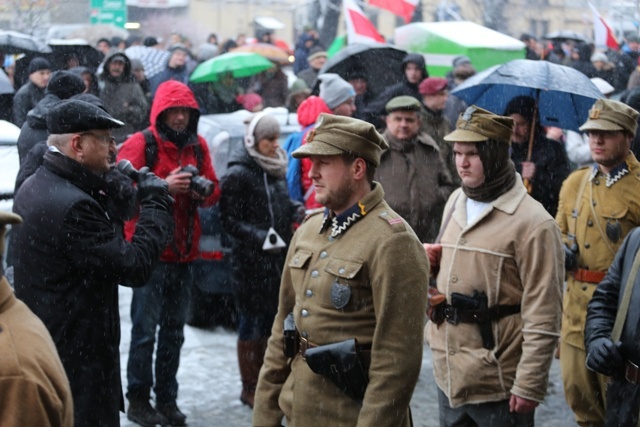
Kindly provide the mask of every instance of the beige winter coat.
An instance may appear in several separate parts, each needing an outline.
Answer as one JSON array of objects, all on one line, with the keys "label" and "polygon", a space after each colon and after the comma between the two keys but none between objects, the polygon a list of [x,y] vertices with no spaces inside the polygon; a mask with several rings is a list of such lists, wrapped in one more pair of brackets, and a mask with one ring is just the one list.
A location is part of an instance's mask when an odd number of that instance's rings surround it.
[{"label": "beige winter coat", "polygon": [[494,349],[488,350],[483,347],[478,325],[474,323],[443,324],[438,327],[429,321],[426,328],[427,341],[432,351],[435,375],[438,386],[448,396],[452,408],[465,404],[505,400],[512,394],[531,400],[542,401],[546,393],[549,370],[560,329],[561,309],[561,293],[564,276],[564,256],[560,232],[554,220],[539,203],[528,196],[519,176],[515,186],[495,200],[471,224],[467,224],[466,207],[467,198],[460,189],[451,195],[444,212],[445,218],[455,204],[455,209],[442,238],[443,250],[437,282],[438,288],[450,302],[452,291],[470,295],[476,290],[486,292],[489,307],[497,304],[508,305],[521,304],[521,312],[493,322]]},{"label": "beige winter coat", "polygon": [[[352,427],[410,427],[409,403],[422,365],[422,333],[425,317],[428,274],[428,261],[424,250],[415,235],[402,219],[383,201],[383,189],[379,184],[359,202],[366,215],[335,237],[331,236],[331,224],[321,230],[323,214],[312,216],[298,229],[290,245],[281,284],[279,307],[256,391],[252,425],[263,427],[280,426],[284,414],[288,427],[313,426]],[[283,319],[293,311],[297,330],[312,343],[322,345],[355,338],[362,344],[371,344],[370,380],[362,405],[349,397],[329,380],[313,372],[299,354],[289,361],[282,353]],[[352,295],[343,309],[337,309],[331,299],[331,289],[335,282],[349,286]]]}]

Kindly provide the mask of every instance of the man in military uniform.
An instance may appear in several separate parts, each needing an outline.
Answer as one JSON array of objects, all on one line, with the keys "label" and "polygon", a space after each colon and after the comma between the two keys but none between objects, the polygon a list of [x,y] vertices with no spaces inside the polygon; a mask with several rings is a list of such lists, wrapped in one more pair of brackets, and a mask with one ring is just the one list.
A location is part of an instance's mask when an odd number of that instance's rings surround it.
[{"label": "man in military uniform", "polygon": [[456,130],[444,138],[452,143],[462,187],[451,195],[445,208],[440,243],[425,245],[432,268],[437,271],[436,282],[430,289],[430,320],[426,328],[427,341],[432,351],[435,377],[438,387],[440,422],[441,427],[478,426],[533,426],[535,409],[545,397],[549,370],[559,336],[563,277],[563,254],[561,236],[553,218],[527,192],[509,157],[509,147],[513,120],[471,105],[459,118]]},{"label": "man in military uniform", "polygon": [[[406,222],[387,205],[381,185],[372,180],[386,142],[372,125],[356,119],[322,114],[305,144],[293,153],[294,158],[311,158],[312,166],[309,175],[315,185],[317,200],[325,206],[325,212],[310,216],[298,229],[290,245],[281,283],[279,306],[256,391],[253,419],[253,426],[280,426],[284,415],[288,425],[375,426],[411,426],[409,404],[422,364],[422,329],[425,317],[428,275],[428,262],[418,239]],[[360,354],[356,360],[331,366],[333,357],[348,359],[348,353],[338,352],[331,355],[329,344],[341,345],[356,338],[355,348]],[[345,369],[345,363],[360,367],[369,381],[355,382],[349,386],[338,385],[340,379],[357,371]],[[334,377],[328,378],[315,372],[328,371],[338,365]],[[312,363],[318,354],[325,354],[327,363]],[[283,336],[287,338],[287,355],[283,350]]]},{"label": "man in military uniform", "polygon": [[640,164],[630,150],[630,146],[637,129],[638,112],[620,102],[602,99],[596,102],[590,111],[589,118],[580,130],[588,133],[591,153],[594,163],[571,174],[562,186],[556,218],[562,232],[565,245],[567,272],[570,272],[564,297],[560,352],[561,366],[566,400],[574,413],[578,424],[582,426],[604,426],[606,378],[589,370],[585,365],[584,331],[587,306],[598,284],[603,278],[624,238],[632,228],[640,225],[640,203],[637,196],[640,192]]}]

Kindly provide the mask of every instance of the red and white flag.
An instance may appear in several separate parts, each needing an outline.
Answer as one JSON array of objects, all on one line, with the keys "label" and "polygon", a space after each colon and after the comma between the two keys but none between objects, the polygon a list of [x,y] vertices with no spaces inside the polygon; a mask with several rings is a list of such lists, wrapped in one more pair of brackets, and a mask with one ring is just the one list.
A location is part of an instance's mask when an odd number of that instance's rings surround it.
[{"label": "red and white flag", "polygon": [[409,24],[416,8],[419,0],[369,0],[369,4],[389,11],[398,16],[404,18],[405,22]]},{"label": "red and white flag", "polygon": [[612,30],[603,18],[598,12],[596,8],[589,2],[589,5],[593,13],[594,31],[594,43],[596,47],[606,47],[615,50],[619,50],[619,44]]},{"label": "red and white flag", "polygon": [[343,0],[345,20],[347,27],[347,38],[349,44],[358,43],[369,43],[374,42],[383,43],[385,42],[384,38],[380,35],[375,27],[366,16],[360,7],[356,4],[354,0]]}]

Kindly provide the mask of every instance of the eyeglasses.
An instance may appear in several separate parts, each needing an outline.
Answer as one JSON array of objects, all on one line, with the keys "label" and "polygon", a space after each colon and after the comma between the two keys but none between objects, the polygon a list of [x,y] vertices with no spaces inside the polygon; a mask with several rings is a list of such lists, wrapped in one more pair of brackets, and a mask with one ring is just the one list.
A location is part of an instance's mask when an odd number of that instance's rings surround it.
[{"label": "eyeglasses", "polygon": [[114,137],[110,135],[101,135],[90,132],[83,132],[78,135],[83,136],[88,135],[93,137],[102,143],[104,143],[108,145],[115,144],[116,144],[116,141]]}]

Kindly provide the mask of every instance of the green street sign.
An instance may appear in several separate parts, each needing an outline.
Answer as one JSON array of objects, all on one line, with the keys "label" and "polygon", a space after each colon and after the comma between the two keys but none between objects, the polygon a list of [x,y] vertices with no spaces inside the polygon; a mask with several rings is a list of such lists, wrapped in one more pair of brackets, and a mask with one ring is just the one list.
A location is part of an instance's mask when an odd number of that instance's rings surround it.
[{"label": "green street sign", "polygon": [[125,24],[127,21],[127,12],[125,8],[118,10],[94,9],[91,10],[90,23],[93,24],[112,24],[116,26],[124,28]]},{"label": "green street sign", "polygon": [[125,0],[91,0],[91,9],[115,10],[121,10],[126,8]]}]

